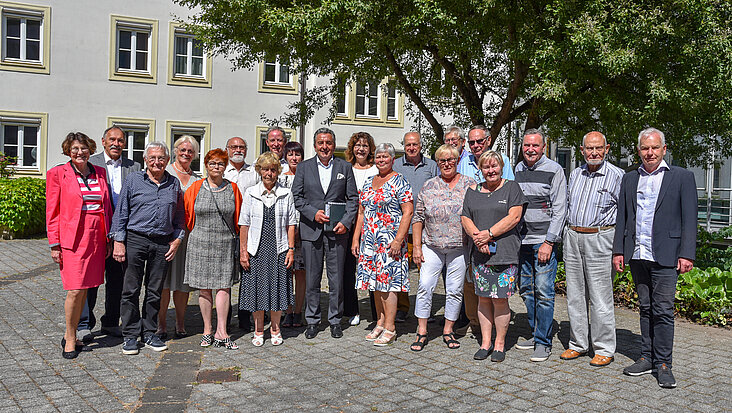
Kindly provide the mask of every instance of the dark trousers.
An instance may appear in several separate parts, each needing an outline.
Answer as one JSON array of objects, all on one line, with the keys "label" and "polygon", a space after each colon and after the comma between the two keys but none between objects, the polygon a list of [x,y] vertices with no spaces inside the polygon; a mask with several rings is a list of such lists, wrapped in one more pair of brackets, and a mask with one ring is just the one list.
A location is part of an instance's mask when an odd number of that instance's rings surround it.
[{"label": "dark trousers", "polygon": [[357,262],[358,260],[351,252],[352,233],[349,233],[346,249],[345,266],[343,280],[343,298],[344,304],[343,317],[352,317],[359,314],[359,310],[357,290],[355,289],[356,279]]},{"label": "dark trousers", "polygon": [[[123,337],[130,338],[143,337],[150,333],[156,333],[161,292],[168,268],[169,262],[165,260],[165,254],[168,250],[171,237],[148,237],[128,231],[126,246],[126,260],[128,264],[124,279],[120,303]],[[145,293],[141,317],[139,307],[140,290],[143,283],[145,287]]]},{"label": "dark trousers", "polygon": [[329,292],[328,321],[330,325],[340,324],[343,313],[343,271],[345,263],[347,236],[337,236],[331,233],[327,235],[323,233],[317,241],[302,240],[302,249],[306,272],[305,318],[308,324],[318,324],[321,320],[320,292],[324,257],[326,261]]},{"label": "dark trousers", "polygon": [[[117,261],[110,255],[105,262],[105,312],[101,319],[102,327],[115,327],[119,326],[120,312],[120,302],[125,271],[126,269],[126,261],[122,263]],[[98,292],[98,287],[87,289],[87,298],[79,321],[78,330],[88,329],[91,330],[96,326],[96,318],[94,314]]]},{"label": "dark trousers", "polygon": [[640,326],[642,338],[641,343],[641,356],[652,362],[655,367],[665,363],[670,369],[672,366],[672,355],[674,331],[674,303],[678,273],[675,267],[664,267],[655,262],[643,260],[630,260],[629,264],[638,295],[640,318]]}]

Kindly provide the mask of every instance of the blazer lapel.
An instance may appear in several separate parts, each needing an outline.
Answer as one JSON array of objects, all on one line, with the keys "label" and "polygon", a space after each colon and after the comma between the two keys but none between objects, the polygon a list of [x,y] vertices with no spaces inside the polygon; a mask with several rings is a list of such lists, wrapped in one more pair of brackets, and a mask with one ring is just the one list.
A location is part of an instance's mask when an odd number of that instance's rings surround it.
[{"label": "blazer lapel", "polygon": [[319,168],[317,156],[317,154],[313,159],[312,165],[314,178],[315,178],[314,183],[317,189],[316,189],[319,194],[323,194],[322,195],[323,200],[325,198],[325,194],[320,183]]},{"label": "blazer lapel", "polygon": [[631,179],[629,183],[630,185],[630,190],[628,194],[631,196],[632,206],[633,212],[635,216],[637,209],[637,190],[639,181],[640,173],[637,169],[632,176],[631,174]]},{"label": "blazer lapel", "polygon": [[663,198],[667,191],[671,183],[675,176],[672,169],[668,168],[670,169],[666,171],[665,170],[658,197],[657,199],[655,209],[657,212],[662,202]]},{"label": "blazer lapel", "polygon": [[332,171],[328,188],[328,192],[324,195],[328,196],[327,195],[333,187],[337,177],[337,174],[340,173],[340,169],[337,168],[337,163],[335,162],[335,158],[334,156],[331,160],[332,166]]},{"label": "blazer lapel", "polygon": [[72,165],[67,163],[64,168],[64,177],[65,185],[68,185],[73,193],[78,196],[79,199],[83,199],[83,195],[80,188],[77,177]]}]

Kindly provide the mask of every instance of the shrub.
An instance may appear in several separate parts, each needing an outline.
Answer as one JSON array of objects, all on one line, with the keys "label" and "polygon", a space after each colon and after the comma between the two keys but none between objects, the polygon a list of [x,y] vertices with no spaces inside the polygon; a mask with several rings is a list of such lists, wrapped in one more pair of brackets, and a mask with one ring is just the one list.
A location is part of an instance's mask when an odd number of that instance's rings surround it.
[{"label": "shrub", "polygon": [[15,179],[0,178],[0,230],[4,233],[8,233],[13,237],[18,237],[30,235],[43,231],[45,227],[45,180],[36,178],[23,177]]}]

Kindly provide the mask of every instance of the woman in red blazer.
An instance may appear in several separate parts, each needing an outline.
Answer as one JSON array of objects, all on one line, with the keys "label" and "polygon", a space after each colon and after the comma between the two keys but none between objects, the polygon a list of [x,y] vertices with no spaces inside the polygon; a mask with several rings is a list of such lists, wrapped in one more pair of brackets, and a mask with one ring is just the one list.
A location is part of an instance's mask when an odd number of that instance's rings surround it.
[{"label": "woman in red blazer", "polygon": [[62,357],[70,359],[77,357],[83,346],[76,339],[76,330],[86,297],[87,289],[101,285],[104,277],[105,259],[111,250],[107,237],[113,213],[109,194],[105,169],[94,166],[88,162],[90,155],[96,151],[96,143],[82,132],[68,133],[62,144],[63,153],[71,158],[70,162],[54,167],[47,172],[46,193],[46,210],[47,232],[53,260],[59,264],[63,288],[68,291],[65,302],[66,333],[62,343]]}]

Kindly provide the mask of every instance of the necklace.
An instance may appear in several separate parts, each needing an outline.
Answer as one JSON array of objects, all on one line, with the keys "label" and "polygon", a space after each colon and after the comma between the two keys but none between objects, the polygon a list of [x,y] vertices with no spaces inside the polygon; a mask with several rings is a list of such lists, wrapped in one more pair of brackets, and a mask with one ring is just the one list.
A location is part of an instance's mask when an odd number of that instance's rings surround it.
[{"label": "necklace", "polygon": [[192,174],[192,170],[188,171],[182,170],[177,166],[177,162],[174,162],[173,165],[174,169],[179,173],[183,174],[190,175]]},{"label": "necklace", "polygon": [[[503,183],[503,178],[495,189],[489,189],[487,185],[487,181],[482,184],[481,185],[481,191],[479,192],[487,194],[488,197],[490,197],[494,192],[502,187]],[[487,193],[482,191],[482,189],[486,189],[484,190],[489,191]]]}]

